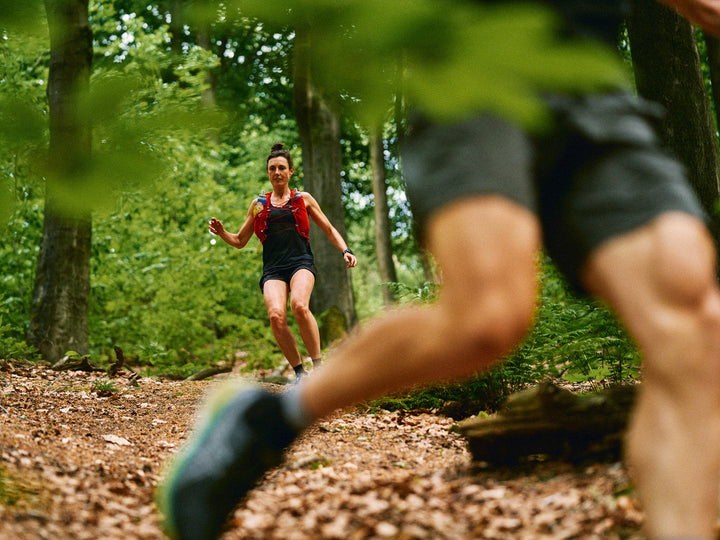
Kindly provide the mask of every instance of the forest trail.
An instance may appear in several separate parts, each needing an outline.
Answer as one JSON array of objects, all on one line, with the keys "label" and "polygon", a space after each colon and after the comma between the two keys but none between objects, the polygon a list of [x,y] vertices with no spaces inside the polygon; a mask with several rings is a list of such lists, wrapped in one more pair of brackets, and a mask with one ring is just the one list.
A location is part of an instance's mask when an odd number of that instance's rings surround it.
[{"label": "forest trail", "polygon": [[[275,539],[347,538],[438,539],[488,538],[497,539],[640,539],[643,516],[621,463],[587,463],[581,466],[550,462],[503,469],[480,468],[471,463],[463,438],[449,430],[454,420],[428,413],[392,413],[366,414],[353,408],[316,425],[291,447],[282,466],[271,472],[236,511],[222,540],[246,538]],[[41,366],[23,366],[4,361],[0,378],[0,539],[164,539],[152,497],[165,461],[179,448],[193,422],[198,404],[217,381],[173,382],[144,377],[134,381],[125,372],[112,379],[113,388],[107,388],[108,377],[103,373],[57,372]]]}]

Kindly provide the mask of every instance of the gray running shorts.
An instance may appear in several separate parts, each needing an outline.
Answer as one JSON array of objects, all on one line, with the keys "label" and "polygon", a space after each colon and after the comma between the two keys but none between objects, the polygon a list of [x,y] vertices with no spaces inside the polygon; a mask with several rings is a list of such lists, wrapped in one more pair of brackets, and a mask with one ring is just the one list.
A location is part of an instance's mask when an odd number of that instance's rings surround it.
[{"label": "gray running shorts", "polygon": [[654,125],[661,119],[662,111],[656,104],[640,100],[626,92],[612,94],[578,97],[552,96],[547,99],[553,118],[553,125],[540,136],[530,136],[512,124],[490,115],[481,115],[459,123],[444,125],[415,121],[403,147],[403,162],[411,205],[420,234],[429,217],[441,207],[472,194],[501,195],[530,209],[538,215],[542,223],[545,246],[550,256],[575,288],[581,290],[578,273],[588,255],[605,240],[632,231],[667,211],[680,211],[705,219],[705,215],[686,179],[684,168],[662,149]]}]

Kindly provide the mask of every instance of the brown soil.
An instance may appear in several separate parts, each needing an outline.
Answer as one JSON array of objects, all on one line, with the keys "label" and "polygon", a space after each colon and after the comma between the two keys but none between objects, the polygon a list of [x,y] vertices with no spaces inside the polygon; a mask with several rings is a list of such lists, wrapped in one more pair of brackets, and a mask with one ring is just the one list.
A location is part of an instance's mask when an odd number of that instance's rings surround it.
[{"label": "brown soil", "polygon": [[[353,408],[314,426],[289,450],[285,464],[270,473],[234,513],[224,539],[254,538],[271,539],[347,538],[440,539],[487,538],[507,539],[644,538],[639,532],[643,518],[623,465],[616,463],[587,463],[581,466],[550,462],[505,469],[480,468],[472,463],[463,440],[449,430],[454,420],[432,414],[389,413],[367,414]],[[104,373],[58,372],[39,366],[24,366],[6,362],[0,374],[0,539],[148,539],[163,538],[153,496],[164,462],[180,447],[194,419],[197,405],[217,381],[172,382],[143,378],[133,381],[127,371],[110,380]]]}]

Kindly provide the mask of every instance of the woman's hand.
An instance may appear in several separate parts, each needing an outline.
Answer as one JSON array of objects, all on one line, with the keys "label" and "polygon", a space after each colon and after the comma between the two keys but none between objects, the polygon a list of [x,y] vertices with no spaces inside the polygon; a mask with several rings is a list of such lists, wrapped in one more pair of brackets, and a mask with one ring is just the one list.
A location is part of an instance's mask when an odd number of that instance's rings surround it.
[{"label": "woman's hand", "polygon": [[209,231],[214,234],[217,235],[222,235],[222,234],[225,230],[223,225],[220,221],[213,217],[210,221],[209,224]]},{"label": "woman's hand", "polygon": [[352,253],[348,252],[345,252],[343,256],[348,268],[356,267],[357,263],[357,259]]}]

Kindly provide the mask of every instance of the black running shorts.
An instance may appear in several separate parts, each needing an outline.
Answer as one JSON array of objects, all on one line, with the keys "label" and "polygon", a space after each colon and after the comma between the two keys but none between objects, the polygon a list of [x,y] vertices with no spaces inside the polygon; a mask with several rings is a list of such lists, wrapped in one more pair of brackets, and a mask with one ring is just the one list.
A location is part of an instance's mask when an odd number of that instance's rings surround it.
[{"label": "black running shorts", "polygon": [[305,263],[289,268],[277,268],[266,271],[262,274],[259,284],[262,291],[265,283],[270,280],[277,280],[284,281],[289,286],[291,280],[295,273],[302,269],[308,270],[317,278],[317,272],[314,264],[308,264]]}]

